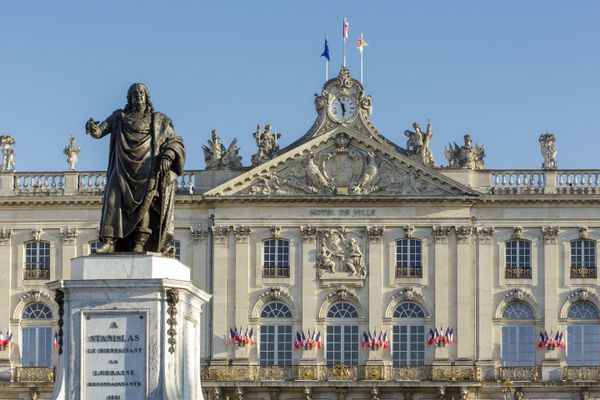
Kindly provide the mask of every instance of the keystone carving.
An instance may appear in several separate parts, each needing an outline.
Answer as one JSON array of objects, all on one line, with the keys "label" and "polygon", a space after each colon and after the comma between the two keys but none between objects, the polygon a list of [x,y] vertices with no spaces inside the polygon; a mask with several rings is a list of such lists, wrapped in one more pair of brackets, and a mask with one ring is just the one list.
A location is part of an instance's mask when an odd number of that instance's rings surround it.
[{"label": "keystone carving", "polygon": [[271,226],[271,229],[270,227],[272,237],[276,239],[280,239],[281,237],[281,226]]},{"label": "keystone carving", "polygon": [[43,237],[44,232],[42,228],[37,227],[33,229],[32,228],[31,234],[32,232],[32,237],[34,241],[41,241]]},{"label": "keystone carving", "polygon": [[404,234],[406,238],[411,239],[413,238],[415,230],[414,226],[408,225],[407,225],[403,227]]},{"label": "keystone carving", "polygon": [[513,229],[512,238],[514,240],[521,240],[523,237],[523,227],[519,226],[515,226]]},{"label": "keystone carving", "polygon": [[579,230],[579,238],[582,240],[587,240],[589,237],[589,229],[586,227],[580,227]]},{"label": "keystone carving", "polygon": [[10,244],[11,239],[14,233],[12,229],[7,229],[3,226],[0,231],[0,243],[1,245],[5,245]]}]

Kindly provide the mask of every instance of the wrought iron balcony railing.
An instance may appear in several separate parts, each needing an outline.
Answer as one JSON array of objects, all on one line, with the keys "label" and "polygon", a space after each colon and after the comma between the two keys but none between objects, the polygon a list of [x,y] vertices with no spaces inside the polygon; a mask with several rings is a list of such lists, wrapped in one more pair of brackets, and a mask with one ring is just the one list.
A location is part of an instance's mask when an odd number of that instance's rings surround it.
[{"label": "wrought iron balcony railing", "polygon": [[583,266],[579,267],[571,266],[570,271],[570,278],[574,279],[583,278],[596,278],[597,276],[597,271],[596,267],[587,267]]},{"label": "wrought iron balcony railing", "polygon": [[421,266],[396,266],[396,278],[410,277],[415,278],[422,278],[423,271]]},{"label": "wrought iron balcony railing", "polygon": [[53,383],[55,380],[55,367],[14,367],[13,378],[15,382],[42,383]]},{"label": "wrought iron balcony railing", "polygon": [[529,279],[532,277],[531,272],[531,268],[527,267],[507,267],[505,270],[505,278],[508,279]]},{"label": "wrought iron balcony railing", "polygon": [[48,269],[41,269],[37,268],[35,269],[25,269],[24,271],[24,275],[23,279],[26,280],[46,280],[50,279],[50,270]]},{"label": "wrought iron balcony railing", "polygon": [[498,372],[497,379],[502,381],[525,382],[534,382],[538,381],[540,376],[539,367],[535,366],[529,367],[499,367]]}]

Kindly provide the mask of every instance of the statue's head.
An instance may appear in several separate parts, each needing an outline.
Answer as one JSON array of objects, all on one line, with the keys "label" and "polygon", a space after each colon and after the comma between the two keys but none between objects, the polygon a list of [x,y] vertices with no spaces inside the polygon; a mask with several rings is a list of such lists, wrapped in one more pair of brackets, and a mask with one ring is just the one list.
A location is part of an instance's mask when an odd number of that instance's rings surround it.
[{"label": "statue's head", "polygon": [[150,98],[149,90],[144,84],[140,83],[134,83],[129,87],[127,95],[127,105],[125,109],[127,111],[132,111],[143,110],[148,113],[153,111],[153,107]]},{"label": "statue's head", "polygon": [[464,142],[466,146],[470,146],[472,142],[471,136],[468,134],[467,133],[464,137]]},{"label": "statue's head", "polygon": [[211,133],[212,135],[212,139],[213,143],[218,143],[218,142],[220,138],[218,134],[216,129],[213,129]]}]

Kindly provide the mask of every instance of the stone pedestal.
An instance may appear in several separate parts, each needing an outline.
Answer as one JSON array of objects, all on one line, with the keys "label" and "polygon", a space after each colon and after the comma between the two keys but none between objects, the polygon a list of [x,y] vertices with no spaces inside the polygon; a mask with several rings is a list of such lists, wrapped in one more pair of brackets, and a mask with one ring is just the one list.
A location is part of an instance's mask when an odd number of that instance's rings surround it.
[{"label": "stone pedestal", "polygon": [[203,399],[200,384],[200,334],[202,305],[212,297],[190,283],[190,269],[174,259],[148,254],[119,253],[108,255],[94,255],[72,259],[71,280],[50,282],[49,288],[56,291],[59,304],[64,301],[61,308],[63,325],[59,322],[59,330],[62,353],[59,357],[56,387],[51,399],[85,400],[92,399],[113,400],[146,399]]}]

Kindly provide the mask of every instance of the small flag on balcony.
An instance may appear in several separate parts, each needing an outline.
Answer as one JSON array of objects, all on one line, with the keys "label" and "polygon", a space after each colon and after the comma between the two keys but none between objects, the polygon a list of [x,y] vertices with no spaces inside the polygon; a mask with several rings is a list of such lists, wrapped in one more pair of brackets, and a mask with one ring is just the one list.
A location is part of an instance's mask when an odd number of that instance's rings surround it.
[{"label": "small flag on balcony", "polygon": [[447,330],[447,342],[450,346],[451,345],[454,343],[454,339],[453,328],[449,328],[449,330]]},{"label": "small flag on balcony", "polygon": [[317,334],[316,338],[317,348],[320,349],[321,349],[322,345],[320,330]]},{"label": "small flag on balcony", "polygon": [[544,334],[541,330],[539,334],[538,345],[538,349],[541,349],[545,347],[545,339]]},{"label": "small flag on balcony", "polygon": [[434,331],[430,328],[428,337],[427,344],[431,346],[432,345],[433,345],[435,337],[434,335]]},{"label": "small flag on balcony", "polygon": [[361,347],[364,349],[365,349],[369,346],[370,342],[369,334],[368,336],[364,330],[363,333],[363,338],[361,343]]},{"label": "small flag on balcony", "polygon": [[1,331],[0,332],[0,350],[6,350],[6,348],[8,344],[8,336],[7,338],[8,333],[8,331],[6,335]]},{"label": "small flag on balcony", "polygon": [[57,332],[55,332],[54,337],[53,346],[53,350],[57,350],[59,346],[58,345],[58,336]]}]

